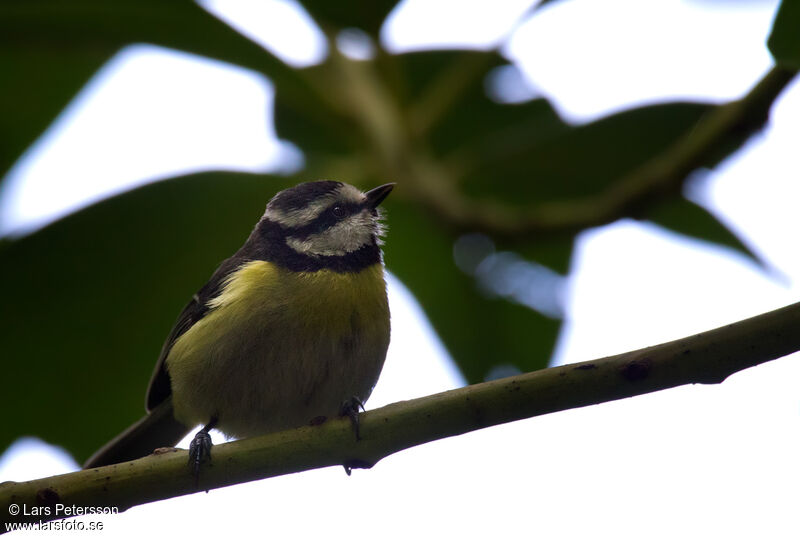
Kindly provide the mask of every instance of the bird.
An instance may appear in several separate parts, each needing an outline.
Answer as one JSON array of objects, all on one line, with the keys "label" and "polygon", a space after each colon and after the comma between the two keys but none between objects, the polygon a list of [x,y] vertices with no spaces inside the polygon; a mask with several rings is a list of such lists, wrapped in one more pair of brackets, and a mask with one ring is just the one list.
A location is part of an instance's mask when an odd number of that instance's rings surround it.
[{"label": "bird", "polygon": [[84,469],[124,462],[151,454],[157,448],[174,446],[195,427],[202,426],[190,444],[189,463],[195,475],[211,455],[210,431],[214,428],[230,438],[245,438],[313,423],[330,417],[348,415],[353,419],[358,438],[358,410],[369,397],[381,373],[390,339],[390,318],[381,246],[385,229],[381,204],[395,186],[392,182],[364,192],[347,183],[331,180],[304,182],[276,193],[244,244],[235,254],[223,261],[180,313],[162,348],[145,397],[146,415],[93,454],[84,464]]}]

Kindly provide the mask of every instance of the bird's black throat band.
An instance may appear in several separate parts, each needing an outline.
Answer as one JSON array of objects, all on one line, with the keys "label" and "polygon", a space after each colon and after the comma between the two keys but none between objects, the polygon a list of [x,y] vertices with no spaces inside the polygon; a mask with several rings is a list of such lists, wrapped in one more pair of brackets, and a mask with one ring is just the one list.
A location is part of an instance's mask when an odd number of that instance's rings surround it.
[{"label": "bird's black throat band", "polygon": [[381,261],[381,250],[374,239],[369,243],[347,254],[338,256],[308,255],[297,252],[286,243],[287,231],[277,223],[263,218],[258,224],[245,244],[237,254],[243,260],[262,260],[270,262],[292,271],[301,272],[313,272],[326,269],[341,273],[348,272],[358,272]]}]

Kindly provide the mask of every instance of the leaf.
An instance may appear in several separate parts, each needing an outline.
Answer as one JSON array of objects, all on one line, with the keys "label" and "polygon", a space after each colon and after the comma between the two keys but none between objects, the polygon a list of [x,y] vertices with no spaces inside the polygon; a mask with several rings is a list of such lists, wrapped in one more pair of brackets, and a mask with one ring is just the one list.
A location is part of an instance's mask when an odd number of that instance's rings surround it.
[{"label": "leaf", "polygon": [[586,125],[568,128],[553,136],[527,146],[523,140],[510,139],[471,149],[474,156],[465,186],[475,196],[498,198],[506,202],[527,205],[557,201],[576,200],[600,193],[620,178],[645,163],[690,130],[702,116],[715,107],[694,103],[670,103],[639,108],[622,112]]},{"label": "leaf", "polygon": [[397,0],[352,0],[333,2],[322,0],[303,0],[302,4],[314,20],[325,29],[338,30],[348,28],[359,28],[377,40],[383,23],[396,4]]},{"label": "leaf", "polygon": [[305,83],[296,71],[201,8],[197,3],[186,0],[119,0],[111,3],[101,0],[6,0],[0,4],[0,59],[4,68],[0,71],[0,98],[6,105],[0,117],[0,177],[6,172],[24,149],[32,143],[96,70],[116,52],[128,44],[144,42],[184,50],[240,65],[265,73],[295,102],[304,100],[307,93]]},{"label": "leaf", "polygon": [[648,213],[648,219],[670,230],[684,235],[731,248],[744,254],[764,267],[765,265],[762,259],[752,250],[734,233],[730,230],[711,213],[701,206],[683,197],[676,197],[655,207]]},{"label": "leaf", "polygon": [[[546,100],[537,99],[517,104],[498,103],[489,98],[486,91],[487,76],[497,68],[514,68],[495,51],[450,51],[413,52],[396,56],[399,70],[406,82],[405,94],[400,99],[406,101],[412,113],[411,119],[417,131],[424,131],[436,155],[445,156],[454,151],[470,154],[477,147],[495,147],[499,144],[512,144],[516,150],[523,151],[532,144],[567,128]],[[400,84],[396,80],[390,87],[399,88]]]},{"label": "leaf", "polygon": [[32,49],[22,52],[0,46],[0,98],[5,104],[0,115],[0,180],[19,156],[45,129],[61,110],[72,95],[78,92],[107,57],[107,51],[87,50],[77,52],[64,50],[59,53],[58,61],[52,61],[52,52]]},{"label": "leaf", "polygon": [[387,267],[407,285],[421,304],[433,326],[462,372],[470,383],[483,381],[489,372],[498,365],[509,364],[523,371],[539,369],[548,365],[561,320],[546,317],[524,306],[496,296],[489,296],[479,288],[474,278],[460,271],[453,261],[453,244],[455,237],[445,232],[414,206],[390,200],[388,206],[390,232],[385,245]]},{"label": "leaf", "polygon": [[767,42],[769,49],[777,63],[789,68],[800,69],[800,30],[800,3],[796,0],[782,0],[774,21],[771,34]]},{"label": "leaf", "polygon": [[293,181],[266,176],[231,173],[203,173],[151,184],[86,208],[20,240],[6,242],[0,250],[0,279],[6,282],[0,315],[3,330],[2,351],[5,400],[14,402],[18,410],[7,412],[0,433],[0,451],[20,435],[33,435],[64,446],[80,460],[144,414],[144,394],[162,344],[180,310],[211,274],[219,262],[236,251],[264,210],[265,204],[275,192],[289,186]]}]

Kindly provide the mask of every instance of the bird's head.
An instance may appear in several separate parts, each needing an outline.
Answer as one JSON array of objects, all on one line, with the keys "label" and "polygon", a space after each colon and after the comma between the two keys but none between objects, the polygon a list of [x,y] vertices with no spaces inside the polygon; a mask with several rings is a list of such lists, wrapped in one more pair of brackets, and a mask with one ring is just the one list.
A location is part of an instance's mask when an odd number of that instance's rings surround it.
[{"label": "bird's head", "polygon": [[268,222],[280,230],[280,238],[294,253],[305,256],[326,257],[344,257],[365,248],[378,247],[383,230],[378,206],[390,193],[395,184],[389,183],[364,193],[351,185],[336,181],[318,181],[302,183],[278,193],[268,204],[262,221]]}]

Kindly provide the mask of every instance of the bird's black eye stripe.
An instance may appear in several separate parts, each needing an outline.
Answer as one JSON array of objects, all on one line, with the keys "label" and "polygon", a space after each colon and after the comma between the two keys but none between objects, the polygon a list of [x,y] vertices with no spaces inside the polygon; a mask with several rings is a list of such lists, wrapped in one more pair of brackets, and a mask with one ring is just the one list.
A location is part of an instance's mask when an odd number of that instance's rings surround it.
[{"label": "bird's black eye stripe", "polygon": [[320,233],[333,226],[349,215],[356,213],[363,209],[362,205],[355,203],[341,202],[333,205],[322,212],[316,219],[301,227],[287,228],[286,233],[294,237],[301,238],[305,238],[313,234]]},{"label": "bird's black eye stripe", "polygon": [[327,226],[336,222],[356,212],[360,209],[359,205],[352,203],[340,202],[331,206],[318,217],[312,224],[317,223]]}]

